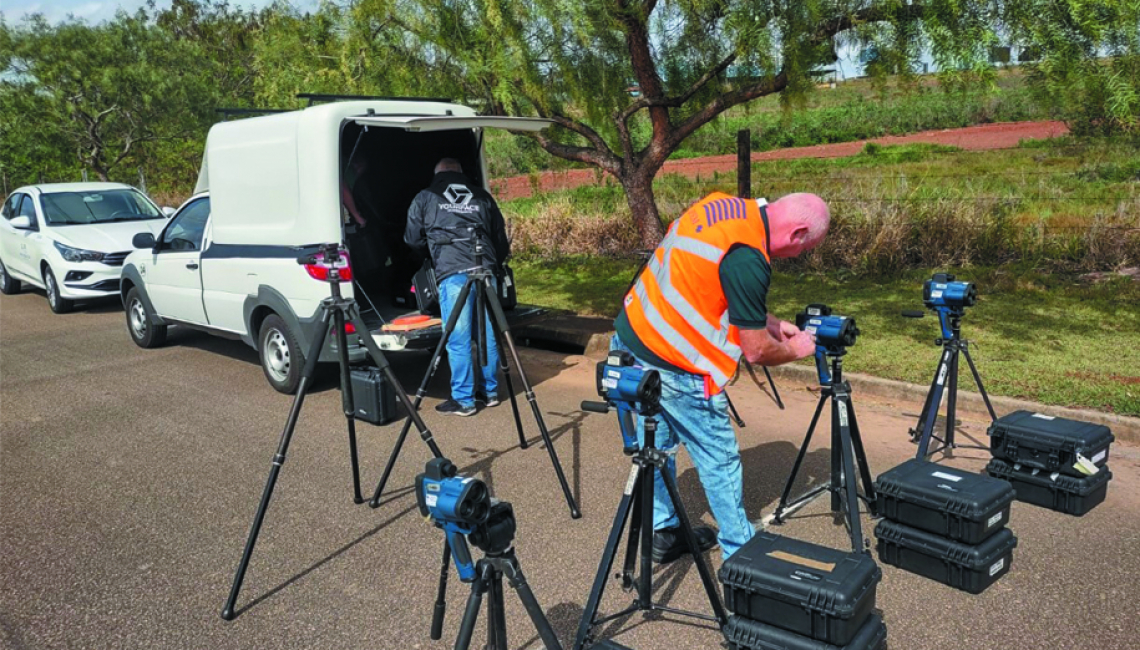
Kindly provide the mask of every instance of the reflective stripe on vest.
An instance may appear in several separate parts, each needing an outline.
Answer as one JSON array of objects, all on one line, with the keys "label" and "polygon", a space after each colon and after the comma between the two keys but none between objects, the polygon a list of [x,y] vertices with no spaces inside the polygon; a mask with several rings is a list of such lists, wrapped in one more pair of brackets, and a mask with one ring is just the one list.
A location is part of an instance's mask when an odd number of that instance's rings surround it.
[{"label": "reflective stripe on vest", "polygon": [[[737,333],[730,323],[723,292],[715,296],[720,287],[719,262],[736,245],[752,246],[767,256],[768,232],[757,203],[717,193],[704,198],[668,227],[668,233],[652,256],[626,299],[625,310],[631,326],[644,344],[663,360],[684,370],[706,377],[706,389],[710,395],[719,392],[735,372],[741,353]],[[685,281],[679,286],[672,281],[674,277]]]}]

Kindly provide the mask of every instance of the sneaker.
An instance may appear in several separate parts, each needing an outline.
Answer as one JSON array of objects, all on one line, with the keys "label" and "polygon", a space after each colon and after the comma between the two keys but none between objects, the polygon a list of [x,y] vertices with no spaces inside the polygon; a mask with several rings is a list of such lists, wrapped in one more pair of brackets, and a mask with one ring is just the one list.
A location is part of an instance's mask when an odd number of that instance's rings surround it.
[{"label": "sneaker", "polygon": [[482,392],[477,392],[475,396],[476,401],[484,403],[486,407],[493,407],[497,406],[501,403],[497,395],[493,394],[489,396]]},{"label": "sneaker", "polygon": [[[661,564],[669,563],[686,554],[689,550],[680,527],[676,527],[654,531],[652,557],[655,562]],[[694,533],[702,553],[717,546],[717,536],[715,531],[709,527],[702,526],[694,529]]]},{"label": "sneaker", "polygon": [[453,399],[450,399],[438,405],[435,409],[437,413],[447,415],[470,416],[475,414],[476,410],[474,406],[469,406],[465,407]]}]

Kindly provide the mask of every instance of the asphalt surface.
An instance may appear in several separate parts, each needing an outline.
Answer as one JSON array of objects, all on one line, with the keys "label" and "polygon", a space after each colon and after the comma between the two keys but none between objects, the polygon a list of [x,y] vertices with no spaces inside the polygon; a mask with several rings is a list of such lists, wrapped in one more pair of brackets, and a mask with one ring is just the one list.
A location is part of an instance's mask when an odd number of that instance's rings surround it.
[{"label": "asphalt surface", "polygon": [[[442,534],[420,518],[409,486],[429,454],[413,434],[393,479],[394,494],[377,510],[352,503],[346,438],[338,393],[327,376],[306,403],[241,596],[237,621],[225,622],[219,617],[291,400],[270,390],[247,346],[194,332],[173,330],[166,348],[141,351],[129,341],[122,312],[113,302],[57,317],[39,293],[0,297],[0,646],[8,648],[451,648],[468,589],[451,574],[443,641],[429,640],[429,622],[438,579]],[[1010,573],[982,595],[973,596],[885,565],[878,598],[893,649],[1026,648],[1122,650],[1140,645],[1140,448],[1116,444],[1110,462],[1114,476],[1106,502],[1081,519],[1015,503],[1011,525],[1019,539]],[[525,367],[584,516],[571,521],[543,448],[519,449],[508,403],[472,418],[441,418],[431,409],[446,392],[446,376],[436,377],[424,414],[441,447],[464,471],[488,482],[497,496],[513,503],[519,520],[517,551],[523,570],[564,645],[570,646],[629,467],[613,417],[581,412],[578,403],[593,396],[593,364],[584,358],[524,349]],[[772,511],[817,399],[805,386],[780,386],[789,408],[781,413],[762,389],[741,383],[731,392],[748,426],[739,432],[746,474],[746,505],[755,519]],[[919,404],[878,404],[854,395],[873,473],[881,472],[914,454],[905,433]],[[635,615],[604,626],[604,633],[633,648],[719,648],[723,640],[708,626]],[[656,573],[657,596],[671,606],[709,611],[692,561],[682,560]],[[779,530],[787,535],[843,547],[847,538],[819,500]],[[359,426],[365,492],[370,492],[400,427],[398,423],[383,427]],[[507,588],[507,624],[511,649],[542,646],[516,596]],[[679,486],[693,518],[712,523],[698,478],[682,453]],[[391,355],[406,385],[416,386],[426,363],[425,355]],[[804,477],[814,480],[826,475],[829,452],[819,445],[809,453]],[[987,453],[968,450],[947,463],[981,471]],[[613,612],[630,601],[611,581],[603,609]],[[967,421],[962,432],[984,441],[984,423]],[[524,422],[532,442],[538,434],[524,402]],[[715,550],[708,555],[715,571],[722,559]]]}]

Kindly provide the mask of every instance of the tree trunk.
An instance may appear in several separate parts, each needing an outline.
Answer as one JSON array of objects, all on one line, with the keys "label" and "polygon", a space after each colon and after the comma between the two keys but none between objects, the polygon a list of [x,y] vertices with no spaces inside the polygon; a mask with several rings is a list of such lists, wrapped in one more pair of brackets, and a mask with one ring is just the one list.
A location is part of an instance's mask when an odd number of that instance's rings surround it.
[{"label": "tree trunk", "polygon": [[654,176],[640,173],[635,173],[624,176],[621,180],[628,204],[631,210],[633,222],[637,228],[642,247],[648,249],[655,249],[660,242],[664,234],[664,230],[656,203],[652,184]]}]

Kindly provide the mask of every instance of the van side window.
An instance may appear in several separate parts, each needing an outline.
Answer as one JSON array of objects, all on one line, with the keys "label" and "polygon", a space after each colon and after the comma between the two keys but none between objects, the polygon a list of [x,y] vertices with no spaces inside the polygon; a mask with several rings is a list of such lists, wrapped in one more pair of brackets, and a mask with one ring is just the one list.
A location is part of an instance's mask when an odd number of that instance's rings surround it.
[{"label": "van side window", "polygon": [[174,217],[162,235],[160,250],[193,251],[200,250],[209,213],[209,198],[203,198],[187,206]]},{"label": "van side window", "polygon": [[10,220],[18,214],[19,203],[23,195],[17,193],[11,195],[5,203],[0,214],[5,220]]}]

